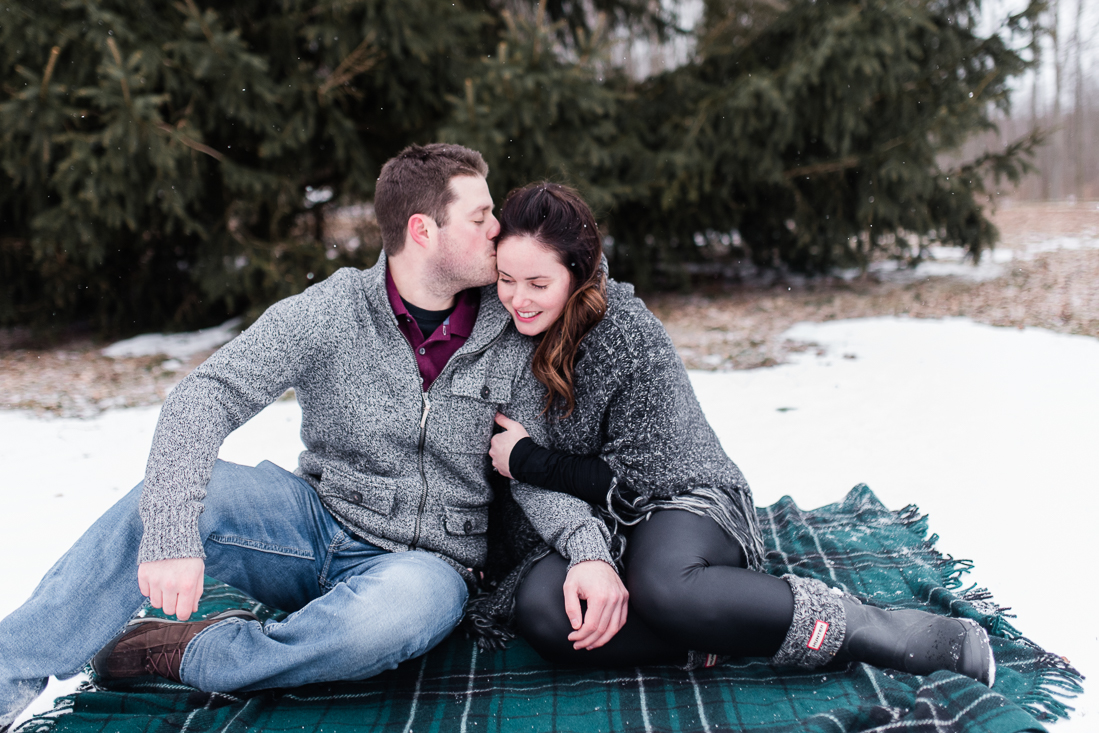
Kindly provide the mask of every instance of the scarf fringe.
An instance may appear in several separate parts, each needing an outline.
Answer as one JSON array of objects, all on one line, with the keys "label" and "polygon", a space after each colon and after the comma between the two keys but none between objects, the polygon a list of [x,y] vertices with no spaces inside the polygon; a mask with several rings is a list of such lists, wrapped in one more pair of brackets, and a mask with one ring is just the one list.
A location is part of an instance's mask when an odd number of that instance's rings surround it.
[{"label": "scarf fringe", "polygon": [[474,600],[467,604],[467,610],[459,626],[468,638],[474,641],[482,652],[504,650],[516,636],[514,624],[518,588],[534,564],[548,555],[552,550],[543,543],[533,549],[511,573],[494,587],[481,591]]}]

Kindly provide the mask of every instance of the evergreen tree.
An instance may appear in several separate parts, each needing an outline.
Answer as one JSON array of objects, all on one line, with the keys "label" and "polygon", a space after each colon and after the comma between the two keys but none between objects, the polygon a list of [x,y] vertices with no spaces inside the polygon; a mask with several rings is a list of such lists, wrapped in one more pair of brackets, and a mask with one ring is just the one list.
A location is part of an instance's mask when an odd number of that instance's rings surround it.
[{"label": "evergreen tree", "polygon": [[695,61],[637,84],[608,71],[595,43],[579,55],[539,53],[554,35],[547,26],[513,26],[506,32],[509,56],[468,82],[475,90],[469,100],[456,100],[449,136],[493,149],[509,170],[508,181],[545,176],[572,181],[593,200],[614,243],[611,256],[613,273],[647,286],[659,275],[665,285],[685,282],[684,263],[705,259],[750,260],[756,265],[812,273],[838,266],[864,266],[877,252],[917,260],[931,241],[964,246],[977,255],[996,240],[984,197],[986,176],[1016,179],[1027,169],[1026,155],[1038,140],[1026,139],[953,170],[943,168],[939,160],[974,132],[992,128],[991,110],[1008,108],[1009,79],[1026,68],[1025,60],[1009,44],[1014,34],[1026,34],[1039,5],[1008,18],[999,32],[983,37],[976,32],[980,0],[855,0],[817,1],[709,0]]},{"label": "evergreen tree", "polygon": [[1030,33],[1037,2],[985,37],[977,33],[978,0],[709,0],[692,62],[641,82],[625,76],[608,57],[617,27],[670,33],[671,19],[656,5],[629,0],[602,0],[588,5],[543,1],[344,0],[213,3],[202,0],[42,0],[29,5],[0,0],[0,278],[0,324],[89,322],[103,331],[203,325],[301,290],[343,264],[369,265],[374,251],[325,252],[324,211],[343,202],[369,199],[381,163],[408,143],[448,138],[482,150],[493,169],[489,180],[498,201],[513,187],[543,177],[578,185],[601,217],[615,274],[643,285],[685,283],[686,263],[708,259],[814,272],[866,262],[878,252],[917,258],[929,241],[966,245],[975,255],[995,240],[982,198],[985,175],[1019,176],[1032,139],[950,171],[939,162],[969,134],[991,127],[990,109],[1008,105],[1009,79],[1026,65],[1010,44],[1014,32]]},{"label": "evergreen tree", "polygon": [[368,264],[369,251],[328,259],[323,247],[323,210],[343,200],[370,198],[381,162],[412,141],[430,139],[447,106],[443,94],[460,86],[464,69],[495,43],[496,29],[486,7],[433,0],[245,1],[202,7],[196,0],[44,0],[0,6],[0,161],[0,277],[12,286],[0,289],[0,324],[88,321],[98,328],[119,331],[206,323],[300,290],[341,264]]},{"label": "evergreen tree", "polygon": [[658,228],[683,251],[695,249],[698,233],[740,231],[744,253],[761,266],[781,264],[799,272],[819,272],[838,265],[864,265],[875,251],[918,258],[924,244],[934,241],[965,246],[975,255],[996,240],[983,198],[986,175],[1018,178],[1027,168],[1024,155],[1037,141],[1031,138],[952,170],[941,167],[942,154],[957,149],[971,133],[992,128],[992,109],[1007,109],[1010,78],[1025,69],[1024,60],[1008,43],[1032,21],[1038,5],[1007,19],[1004,29],[985,38],[977,33],[980,0],[834,0],[830,2],[792,0],[779,11],[747,13],[739,0],[711,0],[698,62],[651,81],[646,90],[648,109],[675,111],[653,122],[661,128],[653,194],[616,226],[633,226],[633,239]]},{"label": "evergreen tree", "polygon": [[484,59],[465,81],[464,94],[449,97],[453,107],[451,118],[440,130],[440,138],[455,141],[481,151],[490,167],[489,183],[495,200],[501,204],[508,191],[533,181],[545,179],[578,185],[596,211],[612,211],[620,201],[633,195],[630,183],[621,177],[635,158],[648,154],[620,129],[620,118],[628,96],[622,89],[623,78],[603,63],[610,45],[602,25],[577,34],[576,44],[563,53],[558,41],[566,25],[539,12],[529,19],[517,19],[506,12],[503,37],[494,55]]}]

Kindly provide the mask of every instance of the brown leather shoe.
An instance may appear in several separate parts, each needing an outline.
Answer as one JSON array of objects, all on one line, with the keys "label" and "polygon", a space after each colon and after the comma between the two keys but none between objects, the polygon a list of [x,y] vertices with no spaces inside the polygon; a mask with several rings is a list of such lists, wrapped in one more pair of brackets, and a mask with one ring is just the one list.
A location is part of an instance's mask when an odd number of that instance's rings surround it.
[{"label": "brown leather shoe", "polygon": [[180,664],[187,645],[199,632],[221,621],[231,618],[258,620],[254,614],[245,610],[228,610],[201,621],[185,622],[155,618],[138,618],[128,623],[124,630],[102,649],[91,661],[92,668],[102,681],[156,674],[180,683]]}]

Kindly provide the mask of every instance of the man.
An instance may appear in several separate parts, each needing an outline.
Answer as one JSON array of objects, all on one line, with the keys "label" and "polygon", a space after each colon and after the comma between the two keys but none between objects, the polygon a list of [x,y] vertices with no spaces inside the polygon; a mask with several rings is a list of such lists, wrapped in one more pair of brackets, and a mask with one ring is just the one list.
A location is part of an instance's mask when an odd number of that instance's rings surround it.
[{"label": "man", "polygon": [[[164,403],[143,482],[96,522],[48,574],[26,604],[0,623],[0,730],[40,693],[49,675],[72,676],[91,660],[105,679],[156,673],[207,691],[246,690],[369,677],[430,649],[451,631],[463,614],[472,570],[485,562],[487,507],[492,497],[485,475],[494,414],[506,406],[531,351],[491,289],[477,290],[496,279],[493,237],[499,232],[480,154],[456,145],[411,146],[385,165],[377,184],[375,206],[382,232],[384,255],[370,271],[345,270],[278,304],[180,383]],[[254,468],[216,461],[223,438],[292,386],[303,410],[303,451],[295,474],[265,462]],[[589,604],[607,594],[607,531],[583,503],[565,502],[558,527],[545,528],[553,543],[589,581]],[[284,621],[262,624],[246,612],[187,622],[199,603],[204,573],[237,587],[265,603],[292,612]],[[131,620],[144,598],[180,621]],[[595,618],[585,621],[585,633],[600,634]]]}]

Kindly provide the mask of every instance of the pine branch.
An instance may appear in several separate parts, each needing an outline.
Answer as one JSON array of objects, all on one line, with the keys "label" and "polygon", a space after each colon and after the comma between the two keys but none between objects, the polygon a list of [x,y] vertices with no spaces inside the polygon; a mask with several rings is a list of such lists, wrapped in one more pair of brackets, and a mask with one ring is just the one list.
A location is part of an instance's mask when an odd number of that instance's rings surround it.
[{"label": "pine branch", "polygon": [[166,123],[162,121],[156,121],[155,126],[162,131],[167,133],[171,137],[178,140],[189,148],[203,153],[220,161],[224,160],[224,155],[218,151],[189,137]]},{"label": "pine branch", "polygon": [[50,52],[50,56],[47,63],[43,76],[40,89],[39,97],[41,101],[45,101],[47,95],[49,82],[53,74],[56,62],[61,50],[59,46],[53,46]]},{"label": "pine branch", "polygon": [[127,107],[132,107],[132,101],[127,81],[125,77],[125,70],[122,66],[122,58],[118,47],[113,37],[108,37],[107,43],[115,61],[121,72],[120,81],[124,99]]},{"label": "pine branch", "polygon": [[185,0],[187,8],[199,24],[200,28],[212,46],[214,40],[213,34],[193,0]]},{"label": "pine branch", "polygon": [[384,57],[384,53],[373,46],[375,34],[371,32],[348,56],[343,59],[334,71],[317,90],[318,101],[323,103],[323,99],[331,90],[348,82],[356,76],[372,68]]}]

